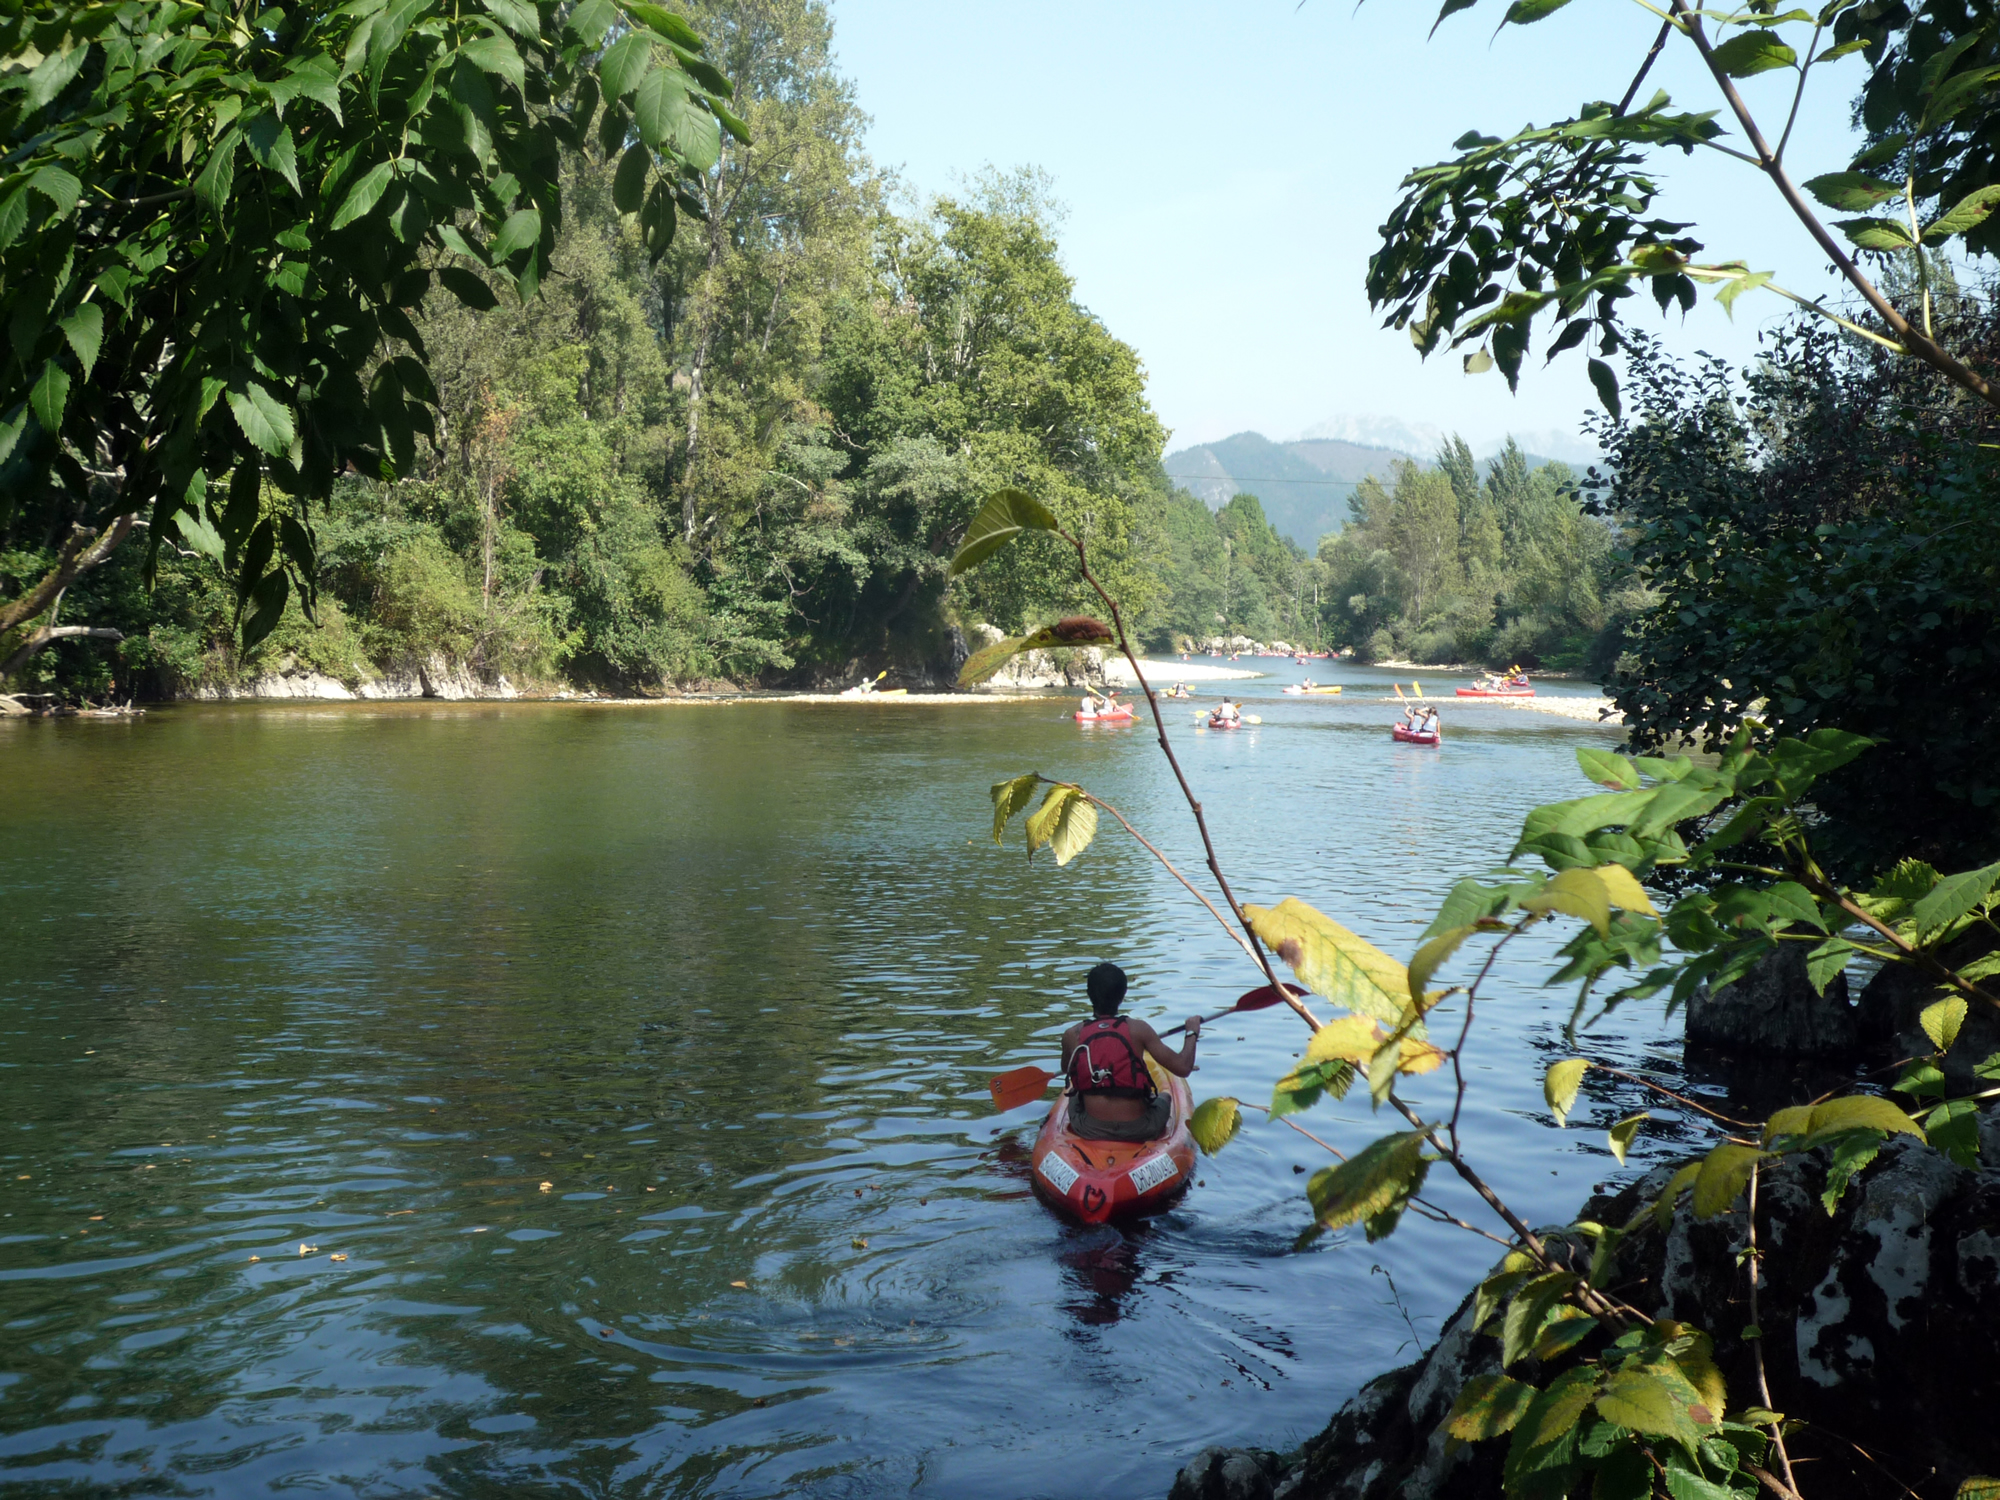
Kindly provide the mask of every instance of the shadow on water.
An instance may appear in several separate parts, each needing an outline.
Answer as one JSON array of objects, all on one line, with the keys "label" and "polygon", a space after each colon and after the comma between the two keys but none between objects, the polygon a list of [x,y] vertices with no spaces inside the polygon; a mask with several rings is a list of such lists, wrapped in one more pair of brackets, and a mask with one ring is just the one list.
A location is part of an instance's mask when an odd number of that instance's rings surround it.
[{"label": "shadow on water", "polygon": [[[605,710],[537,705],[175,707],[133,723],[0,723],[0,1349],[0,1485],[11,1494],[247,1495],[300,1487],[353,1495],[1071,1496],[1078,1424],[1127,1434],[1095,1451],[1092,1492],[1163,1493],[1176,1466],[1205,1443],[1302,1436],[1363,1379],[1407,1356],[1408,1327],[1369,1266],[1388,1265],[1418,1327],[1434,1327],[1488,1260],[1486,1244],[1425,1224],[1376,1247],[1337,1233],[1298,1254],[1302,1174],[1325,1159],[1291,1132],[1252,1124],[1173,1209],[1129,1230],[1065,1226],[1031,1196],[1025,1156],[1047,1103],[994,1118],[985,1080],[1008,1067],[1049,1064],[1091,964],[1108,957],[1132,973],[1134,1013],[1173,1020],[1223,1008],[1254,980],[1229,939],[1116,828],[1065,869],[989,842],[991,782],[1033,767],[1090,785],[1193,871],[1201,855],[1148,735],[1079,732],[1063,702],[984,705]],[[1343,700],[1289,699],[1251,683],[1259,729],[1176,741],[1246,899],[1307,898],[1395,952],[1408,953],[1449,883],[1502,855],[1527,806],[1580,792],[1571,752],[1605,733],[1525,715],[1457,713],[1445,755],[1390,744],[1385,707],[1361,677]],[[1502,1191],[1540,1219],[1674,1148],[1670,1116],[1621,1173],[1595,1130],[1552,1131],[1538,1089],[1570,1001],[1541,987],[1554,945],[1524,938],[1504,959],[1466,1110]],[[1282,1012],[1216,1025],[1203,1038],[1196,1093],[1262,1099],[1303,1043]],[[1656,1014],[1631,1008],[1594,1044],[1612,1060],[1676,1070]],[[1363,1104],[1318,1110],[1312,1128],[1346,1152],[1382,1132]],[[1577,1120],[1630,1113],[1627,1085],[1591,1081]]]}]

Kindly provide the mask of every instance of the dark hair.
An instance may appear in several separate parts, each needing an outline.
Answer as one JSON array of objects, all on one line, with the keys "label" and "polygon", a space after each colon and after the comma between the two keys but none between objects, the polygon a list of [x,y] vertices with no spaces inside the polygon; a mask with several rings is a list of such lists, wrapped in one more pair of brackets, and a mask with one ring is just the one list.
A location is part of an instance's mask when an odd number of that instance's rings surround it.
[{"label": "dark hair", "polygon": [[1127,989],[1127,976],[1121,968],[1111,962],[1103,962],[1091,969],[1085,979],[1094,1014],[1101,1017],[1115,1014],[1124,999]]}]

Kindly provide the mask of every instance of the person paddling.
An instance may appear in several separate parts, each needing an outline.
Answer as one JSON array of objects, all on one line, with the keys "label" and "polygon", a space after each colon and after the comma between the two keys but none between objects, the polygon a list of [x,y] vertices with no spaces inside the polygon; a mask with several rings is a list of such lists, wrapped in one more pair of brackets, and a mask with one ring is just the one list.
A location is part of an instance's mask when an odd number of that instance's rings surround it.
[{"label": "person paddling", "polygon": [[1067,1029],[1062,1041],[1070,1132],[1084,1139],[1133,1142],[1157,1139],[1167,1131],[1171,1110],[1171,1098],[1158,1090],[1144,1061],[1148,1056],[1173,1075],[1185,1078],[1193,1071],[1202,1018],[1195,1016],[1186,1021],[1186,1042],[1178,1052],[1169,1050],[1148,1022],[1118,1015],[1127,991],[1127,975],[1117,965],[1107,962],[1092,967],[1085,980],[1094,1018]]}]

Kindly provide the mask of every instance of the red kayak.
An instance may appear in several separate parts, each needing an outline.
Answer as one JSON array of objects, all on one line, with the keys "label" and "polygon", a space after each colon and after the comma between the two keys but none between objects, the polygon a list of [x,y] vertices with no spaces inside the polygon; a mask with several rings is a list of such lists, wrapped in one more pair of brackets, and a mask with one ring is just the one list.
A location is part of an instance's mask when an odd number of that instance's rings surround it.
[{"label": "red kayak", "polygon": [[1470,698],[1502,698],[1531,697],[1535,696],[1535,691],[1531,686],[1519,688],[1485,689],[1461,687],[1456,690],[1456,696]]},{"label": "red kayak", "polygon": [[1208,727],[1215,730],[1233,730],[1242,727],[1242,721],[1238,719],[1221,719],[1211,716],[1208,722]]},{"label": "red kayak", "polygon": [[1139,1143],[1082,1140],[1071,1134],[1067,1126],[1069,1091],[1060,1094],[1032,1149],[1032,1177],[1036,1192],[1055,1209],[1089,1224],[1156,1211],[1166,1207],[1187,1187],[1195,1168],[1195,1145],[1186,1123],[1193,1110],[1192,1093],[1184,1080],[1167,1074],[1148,1058],[1147,1065],[1157,1086],[1166,1092],[1171,1102],[1168,1130],[1160,1139]]},{"label": "red kayak", "polygon": [[1392,726],[1392,738],[1398,742],[1430,746],[1437,746],[1441,744],[1441,733],[1421,733],[1411,730],[1400,724]]},{"label": "red kayak", "polygon": [[1130,721],[1136,716],[1130,708],[1121,708],[1114,711],[1096,714],[1086,714],[1079,710],[1073,713],[1073,717],[1080,723],[1102,722],[1123,722]]}]

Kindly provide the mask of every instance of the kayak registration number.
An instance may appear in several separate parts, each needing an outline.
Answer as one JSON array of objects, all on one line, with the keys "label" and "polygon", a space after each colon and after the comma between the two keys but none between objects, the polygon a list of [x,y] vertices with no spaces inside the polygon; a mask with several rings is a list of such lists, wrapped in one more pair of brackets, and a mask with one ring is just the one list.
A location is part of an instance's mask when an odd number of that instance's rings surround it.
[{"label": "kayak registration number", "polygon": [[1169,1180],[1176,1174],[1177,1166],[1170,1154],[1162,1153],[1140,1164],[1129,1173],[1129,1180],[1136,1192],[1144,1193]]},{"label": "kayak registration number", "polygon": [[1041,1174],[1059,1194],[1067,1195],[1081,1175],[1056,1152],[1050,1151],[1042,1160],[1037,1169]]}]

